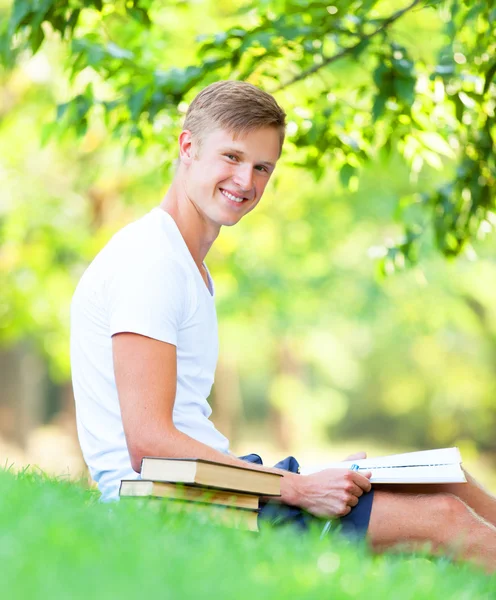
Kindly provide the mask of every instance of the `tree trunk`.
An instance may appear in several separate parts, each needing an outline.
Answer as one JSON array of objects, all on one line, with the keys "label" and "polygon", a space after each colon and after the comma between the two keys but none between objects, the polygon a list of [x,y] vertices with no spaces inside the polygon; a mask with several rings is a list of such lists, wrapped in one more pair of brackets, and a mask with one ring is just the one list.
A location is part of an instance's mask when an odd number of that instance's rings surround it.
[{"label": "tree trunk", "polygon": [[239,372],[236,363],[224,356],[220,356],[217,367],[214,387],[213,392],[213,420],[217,429],[227,437],[231,442],[236,439],[243,417],[242,399],[239,376]]},{"label": "tree trunk", "polygon": [[0,351],[0,379],[2,383],[0,387],[0,434],[7,440],[25,449],[30,432],[42,423],[45,415],[45,396],[46,370],[42,361],[26,344],[20,344],[13,348]]}]

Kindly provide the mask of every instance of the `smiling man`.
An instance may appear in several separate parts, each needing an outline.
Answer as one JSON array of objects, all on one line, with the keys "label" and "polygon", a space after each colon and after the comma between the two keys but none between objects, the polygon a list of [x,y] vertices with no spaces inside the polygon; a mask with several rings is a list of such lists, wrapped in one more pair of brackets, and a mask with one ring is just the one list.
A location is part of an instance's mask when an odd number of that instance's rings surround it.
[{"label": "smiling man", "polygon": [[[179,141],[179,163],[173,182],[160,206],[116,234],[88,268],[78,286],[73,299],[71,317],[71,361],[80,442],[86,462],[105,500],[117,499],[120,479],[138,478],[142,456],[194,457],[248,466],[229,452],[229,443],[209,419],[211,410],[207,400],[213,383],[218,351],[217,329],[213,283],[204,261],[222,226],[232,226],[258,205],[280,155],[284,138],[285,115],[273,97],[248,83],[225,81],[208,86],[191,102]],[[305,477],[294,472],[294,461],[286,461],[281,487],[283,505],[276,509],[268,505],[266,516],[274,509],[279,517],[305,528],[313,518],[340,518],[343,531],[367,537],[375,549],[386,549],[400,543],[412,548],[429,541],[435,549],[448,547],[458,554],[494,568],[496,555],[496,503],[473,481],[466,484],[373,491],[367,477],[352,471],[331,468]],[[255,464],[251,468],[274,470]]]}]

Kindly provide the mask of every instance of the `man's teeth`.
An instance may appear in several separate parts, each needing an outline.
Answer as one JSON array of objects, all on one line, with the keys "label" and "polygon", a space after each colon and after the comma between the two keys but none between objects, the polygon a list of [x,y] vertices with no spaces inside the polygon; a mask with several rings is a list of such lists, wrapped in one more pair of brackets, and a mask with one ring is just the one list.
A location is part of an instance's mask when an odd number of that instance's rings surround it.
[{"label": "man's teeth", "polygon": [[231,200],[236,202],[239,203],[243,202],[244,198],[239,198],[231,194],[225,190],[221,190],[221,191],[225,196]]}]

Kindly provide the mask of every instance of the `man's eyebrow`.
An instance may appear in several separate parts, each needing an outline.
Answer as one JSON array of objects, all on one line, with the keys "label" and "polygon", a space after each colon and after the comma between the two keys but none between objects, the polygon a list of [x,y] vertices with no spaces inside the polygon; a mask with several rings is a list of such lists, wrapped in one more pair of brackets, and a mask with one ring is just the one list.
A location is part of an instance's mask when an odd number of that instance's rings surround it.
[{"label": "man's eyebrow", "polygon": [[[221,148],[221,152],[224,153],[231,153],[239,155],[241,157],[243,157],[247,154],[241,150],[234,147],[224,147],[226,148]],[[275,168],[275,164],[270,161],[257,161],[257,164],[259,164],[273,168]]]}]

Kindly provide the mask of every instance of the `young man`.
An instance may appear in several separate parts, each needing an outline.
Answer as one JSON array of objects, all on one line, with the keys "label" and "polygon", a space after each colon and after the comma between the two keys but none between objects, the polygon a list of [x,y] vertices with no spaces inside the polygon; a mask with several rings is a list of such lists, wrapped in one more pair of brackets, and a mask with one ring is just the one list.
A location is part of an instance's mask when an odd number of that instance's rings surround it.
[{"label": "young man", "polygon": [[[222,226],[232,226],[257,206],[280,156],[284,136],[285,114],[270,95],[247,83],[225,81],[208,86],[191,103],[179,141],[179,163],[174,180],[160,206],[116,234],[84,273],[73,298],[71,324],[71,357],[79,437],[86,462],[105,499],[117,499],[120,478],[137,478],[142,456],[195,457],[237,465],[248,465],[229,453],[229,442],[212,424],[207,400],[213,381],[218,349],[213,283],[204,261]],[[411,549],[430,541],[434,550],[445,548],[493,569],[496,564],[496,502],[469,478],[469,484],[371,490],[369,478],[352,471],[329,469],[307,476],[285,471],[282,480],[282,500],[287,508],[287,519],[301,523],[307,513],[326,519],[340,517],[343,529],[366,536],[374,548],[381,550],[400,544]]]}]

